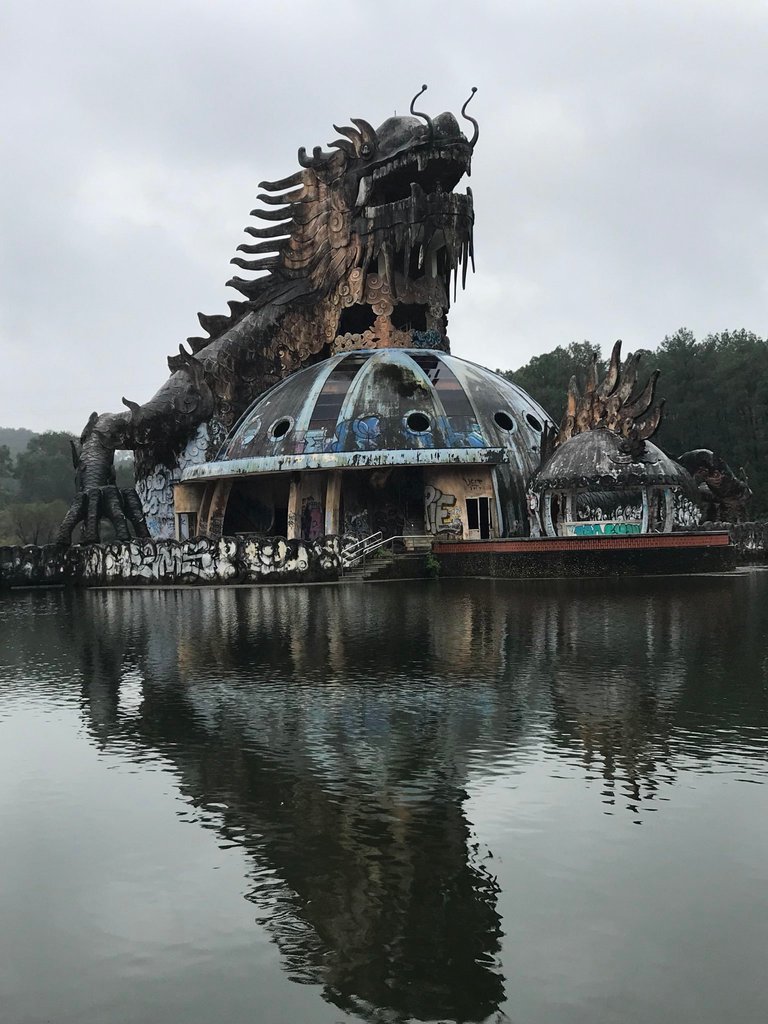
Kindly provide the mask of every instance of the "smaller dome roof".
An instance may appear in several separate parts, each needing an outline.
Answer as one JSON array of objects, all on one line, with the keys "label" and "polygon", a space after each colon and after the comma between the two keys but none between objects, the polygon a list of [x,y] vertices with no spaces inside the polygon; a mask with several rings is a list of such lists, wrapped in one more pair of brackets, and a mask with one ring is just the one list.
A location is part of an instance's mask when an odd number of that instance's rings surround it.
[{"label": "smaller dome roof", "polygon": [[641,443],[642,447],[633,451],[630,442],[607,428],[596,428],[573,436],[559,446],[537,475],[534,484],[537,490],[565,490],[584,487],[611,490],[650,485],[664,485],[680,487],[687,492],[696,492],[694,481],[688,472],[649,440]]}]

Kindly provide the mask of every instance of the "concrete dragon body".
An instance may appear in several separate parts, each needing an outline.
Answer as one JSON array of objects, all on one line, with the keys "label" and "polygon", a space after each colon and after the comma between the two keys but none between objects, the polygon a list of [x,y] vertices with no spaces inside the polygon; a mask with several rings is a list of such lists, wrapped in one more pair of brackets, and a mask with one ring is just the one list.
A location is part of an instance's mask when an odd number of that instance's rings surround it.
[{"label": "concrete dragon body", "polygon": [[[119,538],[130,536],[129,522],[138,534],[173,535],[172,485],[186,465],[210,459],[253,399],[289,373],[344,349],[381,346],[445,348],[451,281],[455,290],[460,267],[463,283],[473,258],[473,196],[452,191],[471,166],[471,157],[478,135],[477,122],[461,108],[474,130],[469,140],[448,111],[433,119],[413,108],[424,87],[411,104],[411,115],[390,117],[376,129],[362,119],[352,118],[352,126],[333,127],[340,135],[326,150],[298,151],[300,170],[280,180],[261,182],[260,206],[251,212],[261,225],[245,229],[250,238],[231,263],[258,276],[233,278],[227,283],[245,296],[243,301],[230,302],[228,315],[197,315],[207,337],[191,338],[168,361],[171,375],[152,398],[143,405],[123,399],[127,412],[92,414],[74,451],[78,491],[58,534],[60,543],[68,543],[75,525],[83,522],[85,542],[98,542],[100,520],[111,520]],[[116,450],[133,450],[136,460],[137,492],[115,487],[113,463]]]}]

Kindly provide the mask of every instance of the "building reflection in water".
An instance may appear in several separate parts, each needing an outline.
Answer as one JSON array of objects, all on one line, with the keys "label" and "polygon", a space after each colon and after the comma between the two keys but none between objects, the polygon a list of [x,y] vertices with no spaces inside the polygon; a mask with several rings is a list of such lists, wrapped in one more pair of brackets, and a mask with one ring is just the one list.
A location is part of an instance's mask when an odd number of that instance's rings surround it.
[{"label": "building reflection in water", "polygon": [[[731,581],[714,577],[692,589],[683,581],[634,583],[631,596],[618,584],[464,584],[103,592],[61,598],[72,602],[71,631],[56,642],[71,644],[84,680],[83,703],[91,735],[98,744],[159,756],[172,765],[190,805],[214,811],[221,837],[247,849],[254,865],[249,894],[281,951],[285,969],[296,981],[318,983],[329,1001],[364,1018],[487,1020],[503,1003],[497,881],[465,815],[468,785],[514,760],[533,733],[544,741],[548,755],[576,764],[585,777],[602,775],[605,807],[626,806],[636,815],[653,805],[660,785],[675,782],[676,729],[681,715],[695,708],[698,666],[734,660],[723,631],[723,616],[748,616],[751,609],[726,603]],[[686,755],[708,757],[706,729],[699,729],[697,746]],[[691,594],[698,594],[697,616],[690,616]],[[744,717],[760,710],[742,706]]]}]

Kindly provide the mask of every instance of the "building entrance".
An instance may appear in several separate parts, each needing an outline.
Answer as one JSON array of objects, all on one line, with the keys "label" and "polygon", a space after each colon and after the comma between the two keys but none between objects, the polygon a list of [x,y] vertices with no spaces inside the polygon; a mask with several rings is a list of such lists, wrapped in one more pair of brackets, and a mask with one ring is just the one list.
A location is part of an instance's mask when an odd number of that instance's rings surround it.
[{"label": "building entrance", "polygon": [[472,497],[466,499],[468,533],[470,539],[490,539],[490,506],[488,497]]}]

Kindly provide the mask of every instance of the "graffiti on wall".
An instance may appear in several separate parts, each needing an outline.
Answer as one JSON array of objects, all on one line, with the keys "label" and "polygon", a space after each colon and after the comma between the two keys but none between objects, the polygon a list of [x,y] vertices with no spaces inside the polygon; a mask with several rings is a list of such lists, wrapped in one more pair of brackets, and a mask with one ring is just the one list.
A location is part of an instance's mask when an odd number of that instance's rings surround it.
[{"label": "graffiti on wall", "polygon": [[362,510],[357,512],[345,514],[343,530],[345,536],[353,537],[360,539],[369,536],[371,532],[368,514],[368,510]]},{"label": "graffiti on wall", "polygon": [[675,489],[674,494],[674,523],[676,527],[689,528],[695,528],[701,523],[702,517],[702,513],[701,508],[687,497],[682,491]]},{"label": "graffiti on wall", "polygon": [[457,497],[453,494],[445,493],[438,488],[431,485],[427,485],[424,492],[425,506],[425,524],[428,532],[433,534],[448,533],[454,536],[463,536],[463,526],[461,514],[457,505]]},{"label": "graffiti on wall", "polygon": [[139,541],[89,546],[85,548],[81,578],[89,582],[119,582],[123,581],[164,583],[181,582],[224,582],[236,576],[236,543],[234,539],[224,538],[215,542],[204,539],[182,542]]},{"label": "graffiti on wall", "polygon": [[379,417],[375,415],[347,419],[337,424],[334,435],[329,438],[325,426],[305,431],[303,440],[297,442],[294,452],[298,454],[333,453],[347,451],[375,451],[381,447],[381,430]]},{"label": "graffiti on wall", "polygon": [[93,586],[200,584],[257,581],[268,577],[276,579],[326,578],[338,573],[341,563],[340,542],[337,537],[320,537],[310,542],[272,538],[225,537],[218,540],[203,538],[184,542],[140,540],[86,546],[0,547],[0,585],[11,586],[59,583],[69,583]]},{"label": "graffiti on wall", "polygon": [[179,457],[177,467],[172,470],[159,462],[150,473],[136,481],[136,490],[141,502],[147,525],[153,537],[161,539],[172,539],[175,533],[174,516],[174,484],[179,482],[184,468],[205,462],[211,441],[207,425],[204,423],[199,425],[196,431]]},{"label": "graffiti on wall", "polygon": [[314,540],[322,536],[324,524],[323,519],[323,511],[322,504],[315,498],[311,496],[302,500],[301,523],[301,535],[304,540]]},{"label": "graffiti on wall", "polygon": [[638,534],[642,531],[640,522],[618,521],[610,521],[606,520],[597,522],[566,522],[565,529],[568,536],[584,536],[623,535]]}]

